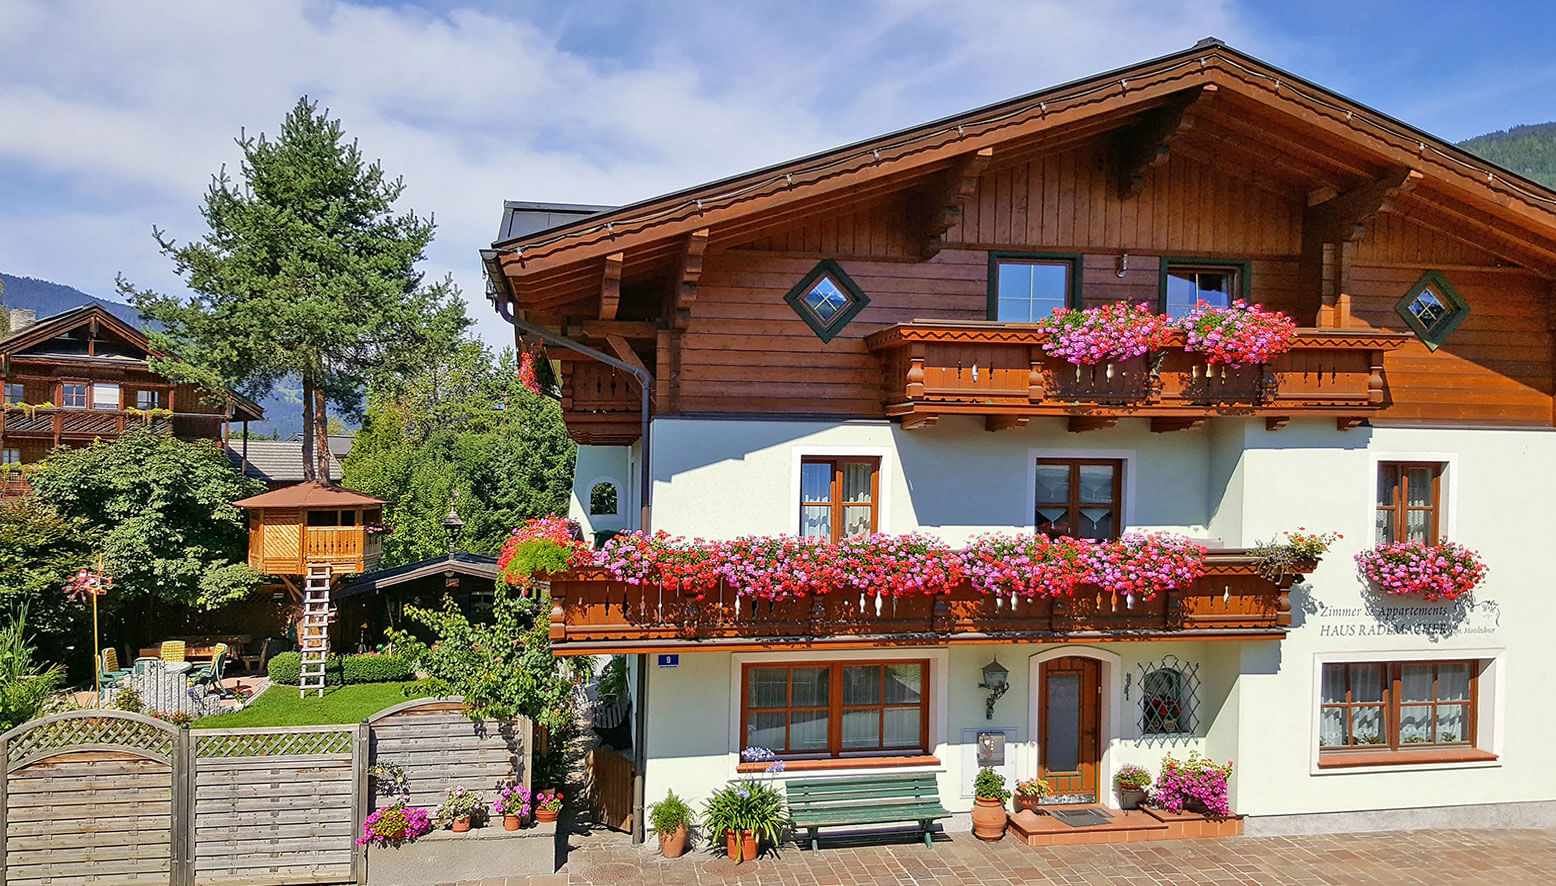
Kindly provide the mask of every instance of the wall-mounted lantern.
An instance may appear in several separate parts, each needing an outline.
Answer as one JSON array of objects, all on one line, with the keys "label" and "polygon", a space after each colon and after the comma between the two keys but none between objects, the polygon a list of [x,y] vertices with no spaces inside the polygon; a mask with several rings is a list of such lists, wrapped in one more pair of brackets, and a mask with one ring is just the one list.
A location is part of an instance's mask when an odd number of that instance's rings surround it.
[{"label": "wall-mounted lantern", "polygon": [[1009,688],[1008,679],[1008,670],[999,664],[997,658],[982,668],[982,680],[978,687],[991,690],[986,702],[986,719],[992,720],[994,706],[998,699],[1004,695]]}]

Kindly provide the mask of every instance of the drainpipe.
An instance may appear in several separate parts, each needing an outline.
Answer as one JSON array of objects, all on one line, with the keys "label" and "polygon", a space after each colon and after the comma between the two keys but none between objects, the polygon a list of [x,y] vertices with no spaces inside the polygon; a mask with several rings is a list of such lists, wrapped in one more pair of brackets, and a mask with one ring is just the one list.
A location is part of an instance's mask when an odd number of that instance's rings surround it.
[{"label": "drainpipe", "polygon": [[[597,350],[515,317],[512,301],[498,296],[494,300],[499,315],[516,328],[550,344],[568,349],[629,373],[639,381],[641,390],[640,530],[647,532],[650,528],[652,482],[650,467],[650,392],[653,382],[652,376],[644,370]],[[637,658],[636,691],[633,701],[634,731],[633,741],[634,767],[632,811],[632,842],[641,845],[645,839],[645,793],[644,782],[647,756],[645,751],[646,727],[647,654],[639,654]]]}]

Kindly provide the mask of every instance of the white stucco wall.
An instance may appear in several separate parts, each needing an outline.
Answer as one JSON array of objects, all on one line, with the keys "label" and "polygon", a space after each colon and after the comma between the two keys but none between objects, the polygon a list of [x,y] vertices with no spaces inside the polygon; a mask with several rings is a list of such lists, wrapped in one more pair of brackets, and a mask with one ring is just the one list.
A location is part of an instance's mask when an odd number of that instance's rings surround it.
[{"label": "white stucco wall", "polygon": [[[799,458],[806,454],[873,454],[883,458],[883,531],[925,529],[957,544],[976,532],[1032,528],[1031,463],[1039,453],[1126,457],[1125,526],[1167,529],[1239,547],[1300,527],[1344,533],[1314,575],[1293,593],[1295,625],[1286,640],[1190,643],[1155,641],[1097,645],[1136,678],[1130,699],[1108,700],[1122,712],[1104,756],[1104,779],[1126,760],[1156,770],[1164,750],[1185,754],[1191,747],[1236,764],[1233,805],[1244,814],[1267,815],[1556,800],[1556,771],[1544,763],[1550,735],[1556,735],[1556,709],[1548,701],[1556,670],[1547,654],[1551,575],[1556,574],[1556,471],[1556,434],[1542,430],[1335,429],[1332,421],[1295,421],[1279,432],[1266,431],[1262,420],[1228,418],[1197,431],[1151,434],[1144,420],[1124,420],[1111,430],[1072,435],[1060,421],[1035,421],[1027,428],[989,434],[978,422],[947,419],[934,427],[908,432],[886,422],[655,420],[654,526],[674,533],[718,538],[793,531]],[[1481,746],[1500,755],[1495,762],[1339,771],[1317,769],[1317,676],[1322,661],[1367,658],[1474,658],[1492,661],[1480,695]],[[1357,578],[1353,555],[1372,543],[1377,462],[1389,459],[1446,461],[1443,532],[1483,553],[1491,576],[1456,626],[1435,635],[1396,626],[1410,606],[1439,622],[1453,606],[1377,599]],[[728,653],[687,650],[676,669],[650,671],[649,800],[670,789],[698,799],[736,773],[737,660]],[[995,725],[1015,730],[1018,777],[1035,773],[1028,660],[1051,646],[995,645],[943,649],[947,697],[935,726],[943,799],[953,810],[966,809],[960,730]],[[1131,733],[1140,662],[1170,653],[1200,662],[1203,716],[1197,739],[1169,746],[1138,741]],[[1012,689],[986,721],[977,672],[994,655],[1010,670]]]}]

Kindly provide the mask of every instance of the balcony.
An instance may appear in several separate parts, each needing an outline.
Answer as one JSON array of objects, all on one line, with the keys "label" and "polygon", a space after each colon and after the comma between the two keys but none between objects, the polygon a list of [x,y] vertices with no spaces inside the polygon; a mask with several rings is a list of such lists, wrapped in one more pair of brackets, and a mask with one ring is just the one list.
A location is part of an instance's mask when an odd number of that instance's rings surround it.
[{"label": "balcony", "polygon": [[629,445],[641,436],[641,400],[639,383],[629,374],[593,360],[569,360],[565,364],[561,387],[561,407],[568,432],[575,442],[584,445]]},{"label": "balcony", "polygon": [[1027,324],[916,321],[890,327],[868,336],[866,345],[882,361],[884,411],[908,429],[933,424],[943,415],[983,416],[988,430],[1020,426],[1037,416],[1065,416],[1077,432],[1110,426],[1120,417],[1150,417],[1153,431],[1170,431],[1191,427],[1217,415],[1259,415],[1273,431],[1293,417],[1326,416],[1348,429],[1387,407],[1389,400],[1382,355],[1406,343],[1409,335],[1365,330],[1300,329],[1294,348],[1267,366],[1236,369],[1208,367],[1199,355],[1185,351],[1181,334],[1161,353],[1107,365],[1077,366],[1044,353],[1042,332]]},{"label": "balcony", "polygon": [[250,530],[249,564],[261,572],[272,575],[304,575],[309,566],[330,565],[336,574],[357,574],[375,570],[381,559],[382,542],[380,536],[362,526],[299,526],[295,524],[261,523]]},{"label": "balcony", "polygon": [[724,585],[700,599],[654,586],[626,584],[597,568],[554,574],[549,583],[551,598],[550,638],[557,655],[670,651],[688,647],[736,650],[894,646],[932,646],[1000,641],[1049,642],[1144,639],[1280,638],[1291,624],[1289,589],[1296,575],[1275,582],[1258,575],[1255,560],[1244,551],[1225,550],[1208,553],[1205,576],[1192,587],[1133,604],[1084,589],[1073,597],[1011,603],[981,594],[965,583],[944,596],[884,598],[879,603],[851,592],[777,603],[740,597]]},{"label": "balcony", "polygon": [[119,410],[94,410],[51,407],[43,408],[26,408],[11,406],[0,413],[0,433],[7,436],[58,439],[109,437],[116,437],[128,430],[147,428],[157,433],[169,434],[172,427],[171,419],[165,416]]}]

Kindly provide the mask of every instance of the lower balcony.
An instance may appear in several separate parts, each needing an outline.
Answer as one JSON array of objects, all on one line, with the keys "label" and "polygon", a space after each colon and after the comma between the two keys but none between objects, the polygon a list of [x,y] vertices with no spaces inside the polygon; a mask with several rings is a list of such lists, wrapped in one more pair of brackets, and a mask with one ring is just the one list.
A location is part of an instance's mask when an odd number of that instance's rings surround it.
[{"label": "lower balcony", "polygon": [[1386,408],[1389,401],[1383,354],[1406,343],[1407,335],[1366,330],[1301,329],[1293,348],[1270,364],[1233,369],[1207,366],[1203,358],[1184,349],[1181,332],[1164,351],[1111,364],[1078,366],[1045,354],[1043,332],[1024,324],[917,321],[883,329],[866,340],[882,362],[884,411],[910,428],[933,424],[943,415],[983,416],[990,431],[1022,425],[1035,416],[1067,416],[1076,431],[1105,427],[1122,417],[1151,417],[1154,431],[1180,430],[1217,415],[1259,415],[1275,430],[1292,417],[1332,416],[1341,427],[1350,427]]},{"label": "lower balcony", "polygon": [[128,430],[145,428],[161,434],[170,433],[172,426],[170,417],[140,411],[71,409],[52,407],[33,408],[7,407],[0,416],[0,434],[12,437],[71,438],[117,437]]},{"label": "lower balcony", "polygon": [[724,584],[700,599],[653,585],[624,583],[602,569],[581,569],[552,575],[549,584],[551,599],[550,638],[557,655],[670,651],[692,647],[732,650],[914,646],[1020,641],[1049,642],[1144,639],[1250,639],[1283,637],[1291,623],[1289,592],[1295,573],[1275,582],[1258,574],[1258,561],[1243,550],[1220,550],[1207,554],[1205,575],[1191,587],[1132,602],[1083,588],[1074,597],[1011,601],[985,596],[964,582],[948,594],[931,597],[862,597],[856,593],[834,593],[806,599],[772,602],[743,597]]}]

